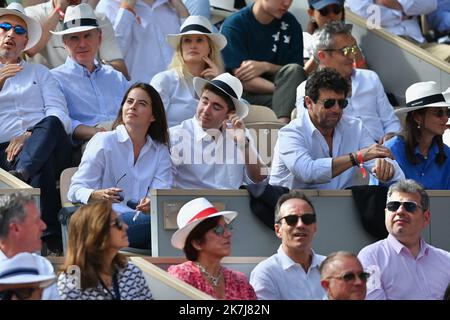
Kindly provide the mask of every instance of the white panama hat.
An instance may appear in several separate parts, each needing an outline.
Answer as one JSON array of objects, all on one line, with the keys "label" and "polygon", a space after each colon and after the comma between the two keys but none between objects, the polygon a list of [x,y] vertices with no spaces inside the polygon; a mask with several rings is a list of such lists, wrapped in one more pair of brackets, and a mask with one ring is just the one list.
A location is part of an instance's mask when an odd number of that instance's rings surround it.
[{"label": "white panama hat", "polygon": [[28,40],[27,44],[23,51],[25,51],[31,48],[38,43],[41,37],[42,33],[42,28],[39,22],[32,18],[26,15],[23,6],[18,3],[14,2],[10,4],[5,8],[0,8],[0,16],[9,15],[14,15],[20,17],[26,24]]},{"label": "white panama hat", "polygon": [[82,3],[75,6],[71,6],[67,7],[64,18],[63,31],[49,31],[56,35],[62,35],[80,32],[86,31],[99,28],[99,25],[94,11],[90,5],[86,3]]},{"label": "white panama hat", "polygon": [[31,284],[39,284],[39,287],[44,288],[53,283],[56,279],[56,275],[46,273],[43,269],[42,263],[37,260],[42,258],[26,252],[22,252],[9,259],[0,260],[0,287],[5,286]]},{"label": "white panama hat", "polygon": [[194,82],[194,88],[199,98],[200,98],[203,91],[203,89],[206,84],[210,84],[216,87],[228,95],[232,100],[234,104],[236,111],[236,115],[242,119],[246,117],[249,112],[249,108],[248,103],[244,101],[241,97],[243,92],[243,88],[242,84],[239,79],[235,77],[228,73],[223,73],[210,81],[199,77],[194,77],[193,84]]},{"label": "white panama hat", "polygon": [[204,35],[208,37],[218,46],[219,50],[222,50],[226,46],[227,42],[226,37],[220,33],[216,33],[212,32],[212,26],[209,20],[202,16],[189,16],[180,27],[180,34],[168,34],[166,37],[167,42],[175,49],[176,49],[180,42],[182,36],[187,35]]},{"label": "white panama hat", "polygon": [[416,110],[424,108],[435,107],[446,107],[450,108],[450,103],[446,102],[444,95],[441,91],[439,86],[436,82],[432,81],[426,82],[419,82],[412,85],[408,87],[405,93],[406,103],[406,107],[400,108],[394,111],[397,114],[407,113]]},{"label": "white panama hat", "polygon": [[226,222],[229,223],[239,214],[234,211],[218,211],[206,198],[197,198],[190,201],[183,205],[180,210],[177,217],[177,224],[179,228],[172,236],[171,241],[173,247],[183,250],[186,240],[189,234],[199,223],[208,218],[223,216]]}]

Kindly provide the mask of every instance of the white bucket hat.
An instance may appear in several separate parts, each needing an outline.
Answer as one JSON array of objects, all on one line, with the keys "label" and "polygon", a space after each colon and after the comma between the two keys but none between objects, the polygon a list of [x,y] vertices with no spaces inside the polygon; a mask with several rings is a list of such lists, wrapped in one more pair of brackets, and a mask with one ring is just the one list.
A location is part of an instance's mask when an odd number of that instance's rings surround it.
[{"label": "white bucket hat", "polygon": [[52,284],[56,279],[55,275],[46,273],[43,269],[43,264],[38,261],[39,257],[35,256],[30,253],[22,252],[9,259],[0,260],[0,288],[14,285],[35,284],[39,284],[39,288],[44,288]]},{"label": "white bucket hat", "polygon": [[193,82],[196,93],[200,98],[203,91],[204,86],[209,83],[216,87],[228,95],[232,100],[234,104],[236,110],[236,114],[242,119],[248,115],[249,109],[248,103],[244,101],[241,97],[243,92],[243,87],[241,81],[237,78],[228,73],[223,73],[210,81],[204,79],[200,77],[194,77]]},{"label": "white bucket hat", "polygon": [[414,84],[407,88],[405,93],[406,101],[406,107],[400,108],[394,111],[397,114],[407,113],[419,109],[433,107],[446,107],[450,108],[450,103],[446,102],[446,100],[437,83],[433,81],[426,82],[419,82]]},{"label": "white bucket hat", "polygon": [[177,224],[179,229],[174,233],[171,239],[172,246],[182,250],[185,245],[186,239],[191,231],[201,222],[206,219],[218,216],[223,216],[226,222],[229,223],[239,214],[234,211],[218,211],[206,198],[197,198],[190,201],[181,207],[177,217]]},{"label": "white bucket hat", "polygon": [[180,34],[168,34],[166,37],[167,42],[175,49],[176,49],[183,35],[204,35],[208,37],[218,46],[219,50],[221,50],[226,46],[227,42],[226,37],[219,33],[212,33],[212,26],[209,20],[202,16],[189,16],[180,27]]},{"label": "white bucket hat", "polygon": [[86,3],[82,3],[76,6],[69,6],[66,10],[64,19],[63,30],[55,32],[50,30],[50,32],[56,35],[62,35],[80,32],[86,31],[99,28],[99,25],[94,11],[90,5]]},{"label": "white bucket hat", "polygon": [[9,15],[14,15],[20,17],[26,24],[28,40],[27,44],[23,51],[25,51],[31,48],[38,43],[41,37],[42,33],[42,27],[38,21],[26,15],[23,6],[18,3],[14,2],[10,4],[5,8],[0,8],[0,16]]}]

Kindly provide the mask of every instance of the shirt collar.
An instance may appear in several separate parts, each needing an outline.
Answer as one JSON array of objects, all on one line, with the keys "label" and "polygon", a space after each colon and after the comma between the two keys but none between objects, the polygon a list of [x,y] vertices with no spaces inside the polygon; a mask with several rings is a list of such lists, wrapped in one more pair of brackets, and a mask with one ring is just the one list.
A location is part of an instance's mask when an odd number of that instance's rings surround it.
[{"label": "shirt collar", "polygon": [[95,68],[92,73],[85,67],[82,65],[77,63],[72,57],[68,56],[66,60],[66,65],[69,69],[75,73],[76,73],[80,74],[84,76],[88,76],[101,70],[102,66],[101,62],[100,64],[95,58],[94,61]]},{"label": "shirt collar", "polygon": [[[389,234],[387,238],[387,240],[388,244],[392,247],[397,254],[400,254],[402,250],[407,250],[407,252],[410,252],[408,248],[398,241],[393,235]],[[428,254],[429,246],[421,237],[420,242],[420,250],[418,255],[416,259],[418,259],[422,257],[423,256]]]},{"label": "shirt collar", "polygon": [[196,142],[200,142],[201,141],[206,137],[208,137],[208,141],[213,140],[214,140],[212,136],[207,133],[200,125],[195,115],[193,116],[195,117],[191,118],[191,119],[193,127],[194,138]]},{"label": "shirt collar", "polygon": [[[128,139],[131,143],[131,138],[130,138],[126,129],[124,125],[123,124],[116,126],[117,137],[117,141],[121,143],[123,143],[127,141]],[[147,138],[146,142],[144,146],[144,147],[148,145],[148,147],[156,146],[155,145],[155,143],[149,135],[147,134],[146,138]]]},{"label": "shirt collar", "polygon": [[[280,245],[277,252],[278,254],[280,263],[283,270],[286,270],[294,266],[299,266],[299,264],[293,261],[285,252],[282,247],[282,245]],[[321,262],[320,260],[315,253],[311,248],[311,252],[313,256],[311,264],[309,268],[310,269],[317,268],[320,266]]]},{"label": "shirt collar", "polygon": [[315,132],[320,133],[320,132],[314,125],[310,117],[308,108],[307,108],[303,114],[304,119],[303,117],[304,130],[312,137],[315,133]]},{"label": "shirt collar", "polygon": [[[434,159],[435,155],[439,153],[439,149],[437,144],[434,140],[431,146],[428,154],[428,158]],[[417,145],[414,150],[415,154],[420,156],[423,157],[422,153],[421,153],[418,145]]]}]

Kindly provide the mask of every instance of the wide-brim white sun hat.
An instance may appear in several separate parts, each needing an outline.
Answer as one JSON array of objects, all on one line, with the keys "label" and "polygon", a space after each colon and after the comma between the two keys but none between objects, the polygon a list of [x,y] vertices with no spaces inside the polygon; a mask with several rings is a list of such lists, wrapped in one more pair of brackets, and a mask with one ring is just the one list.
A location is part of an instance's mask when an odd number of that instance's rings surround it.
[{"label": "wide-brim white sun hat", "polygon": [[406,107],[399,108],[394,112],[397,114],[401,114],[424,108],[435,107],[445,107],[450,108],[450,103],[446,101],[444,95],[441,91],[439,86],[436,82],[432,81],[426,82],[419,82],[412,85],[408,87],[405,93],[406,103]]},{"label": "wide-brim white sun hat", "polygon": [[199,77],[194,77],[193,81],[194,87],[198,97],[200,98],[203,91],[203,89],[206,84],[210,84],[216,87],[223,92],[229,96],[232,100],[234,104],[236,111],[236,115],[242,119],[243,119],[248,115],[249,111],[249,106],[247,102],[242,99],[243,88],[242,84],[239,79],[235,77],[228,73],[223,73],[210,81]]},{"label": "wide-brim white sun hat", "polygon": [[40,23],[36,20],[26,15],[23,7],[20,3],[13,2],[5,8],[0,8],[0,16],[9,15],[14,15],[20,17],[26,24],[28,40],[27,44],[23,51],[25,51],[31,48],[37,44],[41,37],[42,33],[42,28]]},{"label": "wide-brim white sun hat", "polygon": [[221,51],[227,44],[227,40],[225,36],[219,33],[214,33],[212,30],[212,26],[209,20],[202,16],[189,16],[180,27],[180,33],[176,34],[168,34],[166,37],[167,42],[175,49],[176,49],[180,42],[182,36],[187,35],[204,35],[210,38],[217,46]]},{"label": "wide-brim white sun hat", "polygon": [[90,5],[86,3],[82,3],[75,6],[71,6],[67,7],[64,18],[63,31],[49,31],[53,34],[58,35],[62,35],[69,34],[86,31],[99,28],[99,25],[94,11]]},{"label": "wide-brim white sun hat", "polygon": [[185,246],[186,239],[190,233],[198,224],[206,219],[219,216],[223,216],[226,223],[229,223],[235,219],[238,213],[234,211],[218,211],[206,198],[197,198],[190,201],[181,207],[177,217],[177,224],[179,229],[174,233],[171,239],[172,246],[182,250]]},{"label": "wide-brim white sun hat", "polygon": [[22,252],[9,259],[0,260],[0,287],[5,286],[32,284],[38,284],[42,289],[52,284],[56,280],[56,276],[53,274],[44,274],[46,273],[43,269],[42,264],[37,260],[40,258],[30,253]]}]

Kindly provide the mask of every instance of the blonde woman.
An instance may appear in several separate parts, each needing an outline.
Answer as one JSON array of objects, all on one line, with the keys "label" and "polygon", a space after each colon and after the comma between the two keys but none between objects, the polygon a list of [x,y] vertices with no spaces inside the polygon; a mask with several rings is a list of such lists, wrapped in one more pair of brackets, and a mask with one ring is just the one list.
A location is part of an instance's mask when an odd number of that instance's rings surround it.
[{"label": "blonde woman", "polygon": [[225,37],[218,33],[213,33],[211,24],[207,19],[201,16],[189,16],[180,28],[180,33],[168,35],[167,38],[168,43],[176,50],[168,70],[156,74],[151,81],[151,85],[160,93],[166,112],[169,127],[180,124],[182,121],[193,117],[198,103],[193,86],[193,77],[200,77],[210,80],[224,72],[224,66],[220,51],[225,47],[227,42]]},{"label": "blonde woman", "polygon": [[[113,211],[111,201],[102,201],[86,205],[77,210],[70,219],[69,228],[68,250],[62,273],[58,276],[58,291],[62,300],[152,300],[152,295],[141,270],[136,266],[128,262],[127,258],[119,253],[120,249],[128,246],[127,225],[117,213]],[[79,272],[73,272],[75,266],[79,267]]]}]

